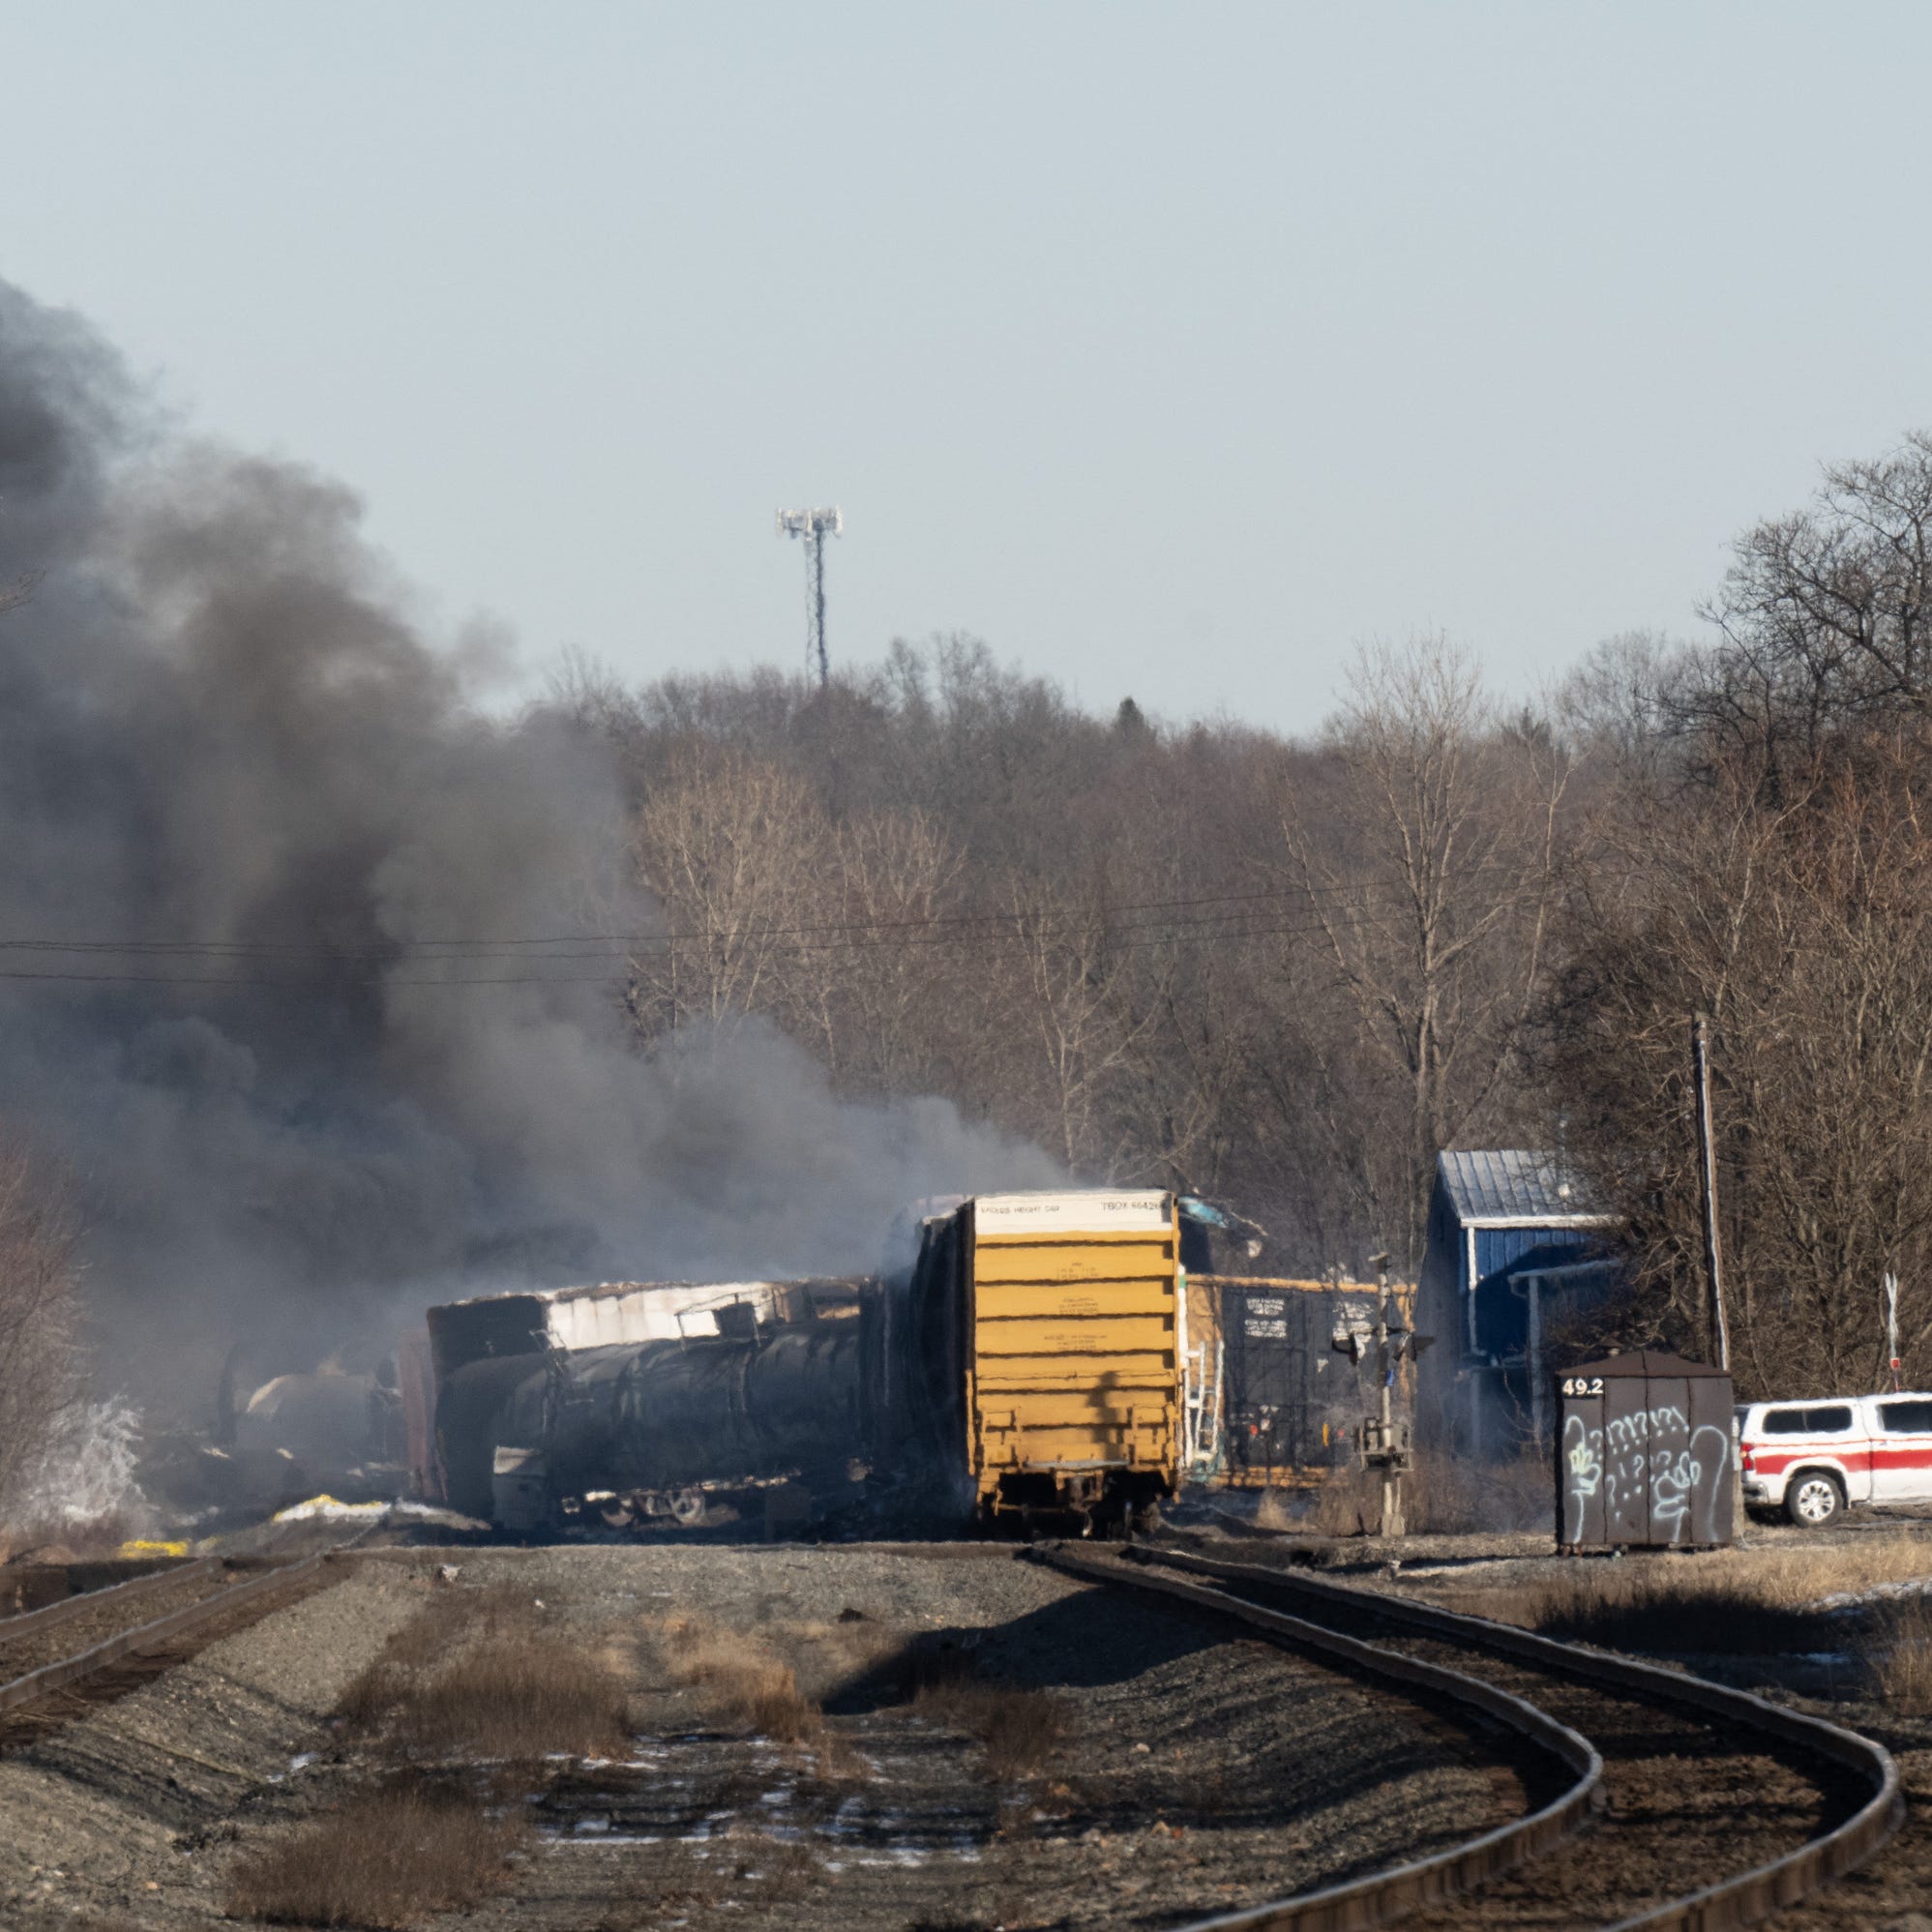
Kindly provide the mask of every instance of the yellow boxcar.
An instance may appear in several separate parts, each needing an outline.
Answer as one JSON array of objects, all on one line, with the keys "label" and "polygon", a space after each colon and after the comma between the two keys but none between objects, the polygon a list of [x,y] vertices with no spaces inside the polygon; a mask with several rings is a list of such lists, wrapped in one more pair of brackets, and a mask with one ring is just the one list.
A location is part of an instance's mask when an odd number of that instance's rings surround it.
[{"label": "yellow boxcar", "polygon": [[1180,1325],[1179,1235],[1174,1199],[1165,1192],[1095,1191],[978,1196],[959,1208],[968,1462],[982,1517],[1103,1531],[1150,1528],[1178,1478]]}]

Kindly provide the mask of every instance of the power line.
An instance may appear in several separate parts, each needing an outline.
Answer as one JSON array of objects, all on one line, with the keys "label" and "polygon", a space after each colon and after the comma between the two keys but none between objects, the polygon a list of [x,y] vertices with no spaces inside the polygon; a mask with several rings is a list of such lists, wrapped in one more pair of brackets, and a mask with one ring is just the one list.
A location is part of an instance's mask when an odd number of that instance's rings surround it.
[{"label": "power line", "polygon": [[[10,967],[0,967],[0,980],[63,985],[132,985],[339,991],[351,987],[449,989],[484,986],[623,986],[632,975],[621,967],[590,973],[551,972],[414,975],[379,970],[302,974],[224,973],[202,974]],[[1208,945],[1239,945],[1262,939],[1307,935],[1321,930],[1319,924],[1276,919],[1263,924],[1265,915],[1256,913],[1192,922],[1160,922],[1142,925],[1048,928],[1018,926],[1012,932],[971,936],[947,936],[897,942],[906,950],[974,950],[986,958],[1030,945],[1062,948],[1070,938],[1090,937],[1103,940],[1109,954]],[[812,947],[768,948],[781,953],[846,950],[873,941]],[[624,968],[641,963],[632,955],[622,955]],[[582,964],[580,958],[566,955],[557,964]],[[669,957],[662,951],[645,959]]]},{"label": "power line", "polygon": [[[744,934],[717,927],[694,931],[580,933],[497,937],[397,939],[366,947],[332,947],[298,941],[122,939],[28,937],[0,938],[0,951],[221,959],[287,958],[295,960],[393,963],[407,958],[488,959],[502,954],[517,956],[534,948],[570,946],[633,951],[677,945],[709,945],[738,940]],[[1368,879],[1118,903],[1094,919],[1056,922],[1059,927],[1082,931],[1135,931],[1132,914],[1191,911],[1205,907],[1293,904],[1337,892],[1407,891],[1404,881]],[[895,936],[952,931],[968,937],[975,929],[1025,928],[1032,916],[1023,912],[986,911],[868,920],[820,921],[788,925],[750,924],[745,930],[764,940],[826,937],[826,944],[865,943],[843,936],[856,935]],[[604,956],[593,951],[560,958]]]}]

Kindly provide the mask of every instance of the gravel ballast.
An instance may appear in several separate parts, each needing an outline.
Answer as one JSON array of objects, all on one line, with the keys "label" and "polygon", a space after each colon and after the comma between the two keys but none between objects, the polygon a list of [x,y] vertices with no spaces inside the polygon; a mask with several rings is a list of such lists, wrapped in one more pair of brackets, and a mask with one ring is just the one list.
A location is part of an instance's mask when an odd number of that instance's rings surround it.
[{"label": "gravel ballast", "polygon": [[[623,1932],[651,1925],[880,1929],[1175,1924],[1372,1870],[1467,1838],[1521,1809],[1523,1792],[1511,1772],[1456,1722],[1250,1637],[1203,1613],[1081,1583],[997,1547],[645,1545],[369,1553],[347,1577],[0,1762],[0,1922],[182,1927],[222,1922],[233,1862],[396,1770],[375,1746],[346,1747],[328,1722],[342,1688],[433,1592],[528,1593],[546,1641],[584,1647],[626,1678],[633,1738],[619,1760],[549,1765],[522,1798],[536,1833],[494,1898],[433,1922],[448,1932]],[[752,1733],[683,1662],[693,1630],[792,1667],[801,1690],[824,1709],[823,1736],[788,1745]],[[978,1721],[912,1694],[932,1675],[1050,1700],[1054,1734],[1034,1762],[996,1774]]]},{"label": "gravel ballast", "polygon": [[[1521,1806],[1521,1790],[1450,1723],[1184,1609],[1090,1587],[995,1548],[668,1548],[494,1553],[466,1564],[465,1579],[520,1580],[597,1642],[623,1631],[637,1639],[636,1739],[627,1762],[565,1778],[538,1809],[544,1840],[513,1889],[461,1921],[481,1928],[623,1928],[664,1923],[904,1928],[1176,1923],[1368,1871],[1470,1836]],[[828,1774],[813,1753],[732,1733],[708,1707],[704,1686],[680,1681],[667,1629],[683,1621],[752,1638],[794,1667],[801,1688],[821,1702],[845,1764]],[[1035,1770],[1017,1778],[993,1777],[982,1742],[906,1700],[907,1655],[1056,1700],[1066,1734]]]},{"label": "gravel ballast", "polygon": [[221,1641],[146,1684],[0,1759],[0,1923],[61,1922],[168,1928],[212,1923],[220,1917],[219,1858],[209,1854],[253,1814],[299,1805],[294,1759],[328,1747],[327,1715],[342,1688],[419,1602],[428,1584],[399,1566],[364,1568]]}]

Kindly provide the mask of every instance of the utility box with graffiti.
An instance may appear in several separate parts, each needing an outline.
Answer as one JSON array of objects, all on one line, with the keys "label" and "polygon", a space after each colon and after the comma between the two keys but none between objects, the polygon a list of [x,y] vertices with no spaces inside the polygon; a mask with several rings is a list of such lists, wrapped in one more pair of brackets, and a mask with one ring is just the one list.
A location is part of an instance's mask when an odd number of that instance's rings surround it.
[{"label": "utility box with graffiti", "polygon": [[1655,1351],[1638,1351],[1570,1369],[1558,1378],[1557,1486],[1558,1542],[1566,1551],[1642,1547],[1708,1547],[1731,1543],[1735,1530],[1732,1382],[1726,1372]]}]

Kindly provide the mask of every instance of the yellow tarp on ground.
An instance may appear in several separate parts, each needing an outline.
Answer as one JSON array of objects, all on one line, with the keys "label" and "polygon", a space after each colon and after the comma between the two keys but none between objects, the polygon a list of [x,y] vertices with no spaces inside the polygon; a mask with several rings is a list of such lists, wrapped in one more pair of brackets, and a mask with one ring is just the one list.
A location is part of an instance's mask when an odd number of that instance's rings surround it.
[{"label": "yellow tarp on ground", "polygon": [[375,1519],[387,1513],[393,1504],[383,1501],[354,1503],[346,1503],[324,1494],[277,1511],[272,1520],[278,1523],[312,1519],[342,1520]]}]

